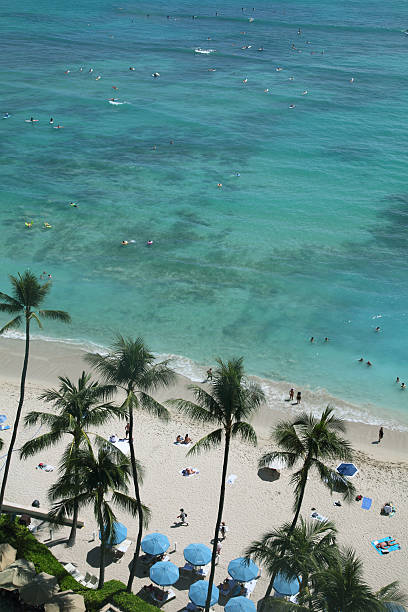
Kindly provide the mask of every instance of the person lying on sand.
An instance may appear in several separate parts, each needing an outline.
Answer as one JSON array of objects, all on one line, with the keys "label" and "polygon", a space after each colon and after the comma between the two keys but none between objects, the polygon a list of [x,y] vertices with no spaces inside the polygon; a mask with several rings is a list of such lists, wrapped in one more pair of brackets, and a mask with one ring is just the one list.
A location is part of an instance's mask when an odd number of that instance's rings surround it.
[{"label": "person lying on sand", "polygon": [[400,546],[399,543],[396,542],[395,539],[385,541],[381,542],[380,541],[377,545],[376,543],[376,548],[383,551],[389,547],[396,545]]},{"label": "person lying on sand", "polygon": [[192,468],[189,467],[182,470],[182,472],[183,475],[190,475],[198,473],[198,471],[197,471]]}]

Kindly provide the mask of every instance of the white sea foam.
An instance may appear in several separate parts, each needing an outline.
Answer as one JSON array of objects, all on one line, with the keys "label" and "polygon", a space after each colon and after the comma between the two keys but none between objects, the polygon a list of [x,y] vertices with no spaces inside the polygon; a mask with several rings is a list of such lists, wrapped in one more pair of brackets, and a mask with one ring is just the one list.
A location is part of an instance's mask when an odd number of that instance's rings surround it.
[{"label": "white sea foam", "polygon": [[[408,431],[408,427],[404,424],[395,419],[378,414],[379,409],[372,404],[356,405],[333,396],[325,388],[308,388],[302,384],[302,408],[318,416],[326,406],[331,405],[340,417],[351,422],[359,422],[371,425],[382,425],[388,428],[403,431]],[[200,364],[187,357],[176,354],[166,354],[154,353],[157,361],[170,360],[171,366],[175,372],[187,378],[193,382],[203,382],[206,378],[208,364]],[[288,399],[288,391],[293,384],[285,381],[273,381],[253,375],[249,377],[259,383],[265,394],[268,403],[280,404]],[[87,340],[80,340],[72,338],[55,338],[45,335],[37,334],[30,337],[32,341],[40,341],[64,344],[77,347],[80,351],[104,354],[108,354],[109,349],[104,345]],[[22,341],[24,340],[24,334],[16,330],[10,330],[4,334],[5,337]]]}]

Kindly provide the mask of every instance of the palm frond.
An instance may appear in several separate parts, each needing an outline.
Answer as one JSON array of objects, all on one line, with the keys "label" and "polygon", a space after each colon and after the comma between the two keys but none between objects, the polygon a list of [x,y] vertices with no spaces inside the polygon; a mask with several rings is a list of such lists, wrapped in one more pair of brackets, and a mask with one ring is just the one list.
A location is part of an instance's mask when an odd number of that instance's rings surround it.
[{"label": "palm frond", "polygon": [[196,455],[203,451],[207,451],[215,447],[219,446],[222,440],[223,429],[220,428],[210,433],[202,438],[196,442],[188,452],[187,455],[188,456]]},{"label": "palm frond", "polygon": [[152,397],[146,393],[139,391],[139,404],[142,409],[158,418],[163,421],[168,421],[170,417],[168,410],[162,404],[157,401]]},{"label": "palm frond", "polygon": [[56,320],[66,323],[71,323],[71,318],[69,314],[67,312],[59,310],[51,310],[47,309],[49,310],[39,310],[39,315],[45,319]]},{"label": "palm frond", "polygon": [[[136,499],[118,491],[113,491],[112,497],[112,501],[120,508],[134,517],[138,516],[139,505]],[[143,525],[146,530],[148,527],[151,516],[151,512],[149,508],[141,503],[141,507],[143,516]]]},{"label": "palm frond", "polygon": [[9,305],[17,307],[18,306],[20,310],[23,310],[24,306],[19,301],[5,293],[1,292],[0,293],[0,299],[5,301]]},{"label": "palm frond", "polygon": [[23,311],[21,305],[16,302],[15,304],[11,303],[0,303],[0,312],[5,312],[9,314],[12,314]]},{"label": "palm frond", "polygon": [[208,423],[217,423],[219,422],[218,418],[214,416],[211,412],[202,406],[198,405],[191,401],[182,399],[173,399],[165,401],[167,405],[175,407],[181,412],[185,414],[189,417],[195,421],[207,424]]},{"label": "palm frond", "polygon": [[356,492],[354,485],[343,476],[325,465],[321,461],[314,459],[312,462],[312,466],[316,468],[323,483],[331,492],[335,491],[342,494],[345,501],[352,502]]},{"label": "palm frond", "polygon": [[7,330],[16,328],[20,326],[23,320],[21,315],[19,315],[4,325],[0,330],[0,334],[2,334],[7,331]]},{"label": "palm frond", "polygon": [[378,599],[384,604],[392,604],[396,605],[405,606],[408,604],[408,598],[406,593],[400,590],[399,581],[395,581],[383,587],[375,594]]},{"label": "palm frond", "polygon": [[175,383],[177,378],[175,373],[169,366],[170,360],[165,360],[145,370],[145,371],[138,381],[137,385],[139,390],[143,392],[150,392],[158,390],[159,388],[169,386]]},{"label": "palm frond", "polygon": [[30,314],[29,318],[32,319],[34,319],[37,323],[38,327],[41,329],[43,329],[43,327],[42,323],[40,319],[35,312],[32,311]]},{"label": "palm frond", "polygon": [[271,462],[277,460],[282,460],[288,468],[292,468],[296,463],[299,457],[296,453],[281,451],[272,451],[263,454],[258,462],[258,468],[268,467]]},{"label": "palm frond", "polygon": [[240,421],[236,422],[232,425],[231,431],[232,437],[239,436],[243,442],[249,443],[254,446],[258,445],[257,444],[257,437],[254,429],[251,424],[244,422]]},{"label": "palm frond", "polygon": [[20,458],[23,459],[30,457],[53,446],[57,444],[65,432],[61,431],[56,432],[52,432],[43,434],[37,437],[28,441],[21,447],[20,452]]}]

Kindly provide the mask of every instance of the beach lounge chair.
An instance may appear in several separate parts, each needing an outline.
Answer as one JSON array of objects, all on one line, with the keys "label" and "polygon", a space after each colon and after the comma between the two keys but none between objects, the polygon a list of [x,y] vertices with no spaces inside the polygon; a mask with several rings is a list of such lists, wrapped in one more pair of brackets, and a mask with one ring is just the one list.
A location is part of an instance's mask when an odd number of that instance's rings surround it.
[{"label": "beach lounge chair", "polygon": [[168,589],[167,591],[156,590],[151,592],[150,595],[155,605],[159,606],[164,604],[176,598],[176,594],[175,593],[172,589]]},{"label": "beach lounge chair", "polygon": [[3,431],[10,429],[10,425],[5,425],[1,424],[0,426],[0,430]]},{"label": "beach lounge chair", "polygon": [[255,589],[257,583],[255,578],[252,580],[246,583],[244,583],[245,591],[245,597],[250,598],[252,594]]},{"label": "beach lounge chair", "polygon": [[120,544],[112,547],[112,551],[114,556],[114,561],[116,562],[121,560],[124,555],[127,551],[132,542],[128,539],[126,539]]},{"label": "beach lounge chair", "polygon": [[88,582],[90,581],[91,575],[89,572],[86,572],[84,579],[81,583],[83,586],[87,586]]},{"label": "beach lounge chair", "polygon": [[207,567],[198,567],[193,569],[196,575],[203,578],[207,576],[209,571]]},{"label": "beach lounge chair", "polygon": [[98,581],[98,577],[92,575],[87,585],[88,588],[97,589]]}]

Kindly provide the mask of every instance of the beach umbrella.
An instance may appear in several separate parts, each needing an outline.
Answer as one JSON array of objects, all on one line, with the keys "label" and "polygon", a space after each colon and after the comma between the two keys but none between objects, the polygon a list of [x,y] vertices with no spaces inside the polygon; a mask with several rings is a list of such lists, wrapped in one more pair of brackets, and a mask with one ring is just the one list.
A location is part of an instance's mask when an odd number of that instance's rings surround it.
[{"label": "beach umbrella", "polygon": [[[106,541],[106,546],[111,546],[118,545],[126,539],[127,535],[127,528],[122,523],[116,522],[114,524],[114,535],[108,538],[107,543]],[[101,539],[101,531],[99,531],[99,539]]]},{"label": "beach umbrella", "polygon": [[168,538],[164,534],[156,533],[149,534],[144,537],[141,543],[141,547],[144,552],[150,555],[155,556],[162,554],[169,548],[170,544]]},{"label": "beach umbrella", "polygon": [[290,579],[286,578],[283,574],[278,573],[275,578],[273,585],[274,590],[280,595],[285,596],[289,596],[296,595],[299,591],[300,587],[298,578]]},{"label": "beach umbrella", "polygon": [[16,549],[7,543],[0,543],[0,572],[7,568],[10,564],[14,562],[16,558]]},{"label": "beach umbrella", "polygon": [[168,586],[174,584],[179,578],[179,570],[177,566],[169,561],[162,561],[154,564],[150,569],[150,579],[156,584],[163,586]]},{"label": "beach umbrella", "polygon": [[[190,586],[189,593],[189,598],[196,606],[201,607],[205,607],[208,591],[209,584],[208,581],[201,580],[194,583]],[[210,604],[211,606],[217,603],[219,598],[219,589],[213,585],[212,587]]]},{"label": "beach umbrella", "polygon": [[351,477],[355,476],[358,472],[359,471],[357,467],[352,463],[342,463],[336,468],[338,473],[343,476]]},{"label": "beach umbrella", "polygon": [[51,599],[59,590],[58,580],[55,576],[42,572],[35,577],[32,581],[21,588],[19,594],[22,600],[27,603],[36,606],[40,606]]},{"label": "beach umbrella", "polygon": [[85,612],[86,609],[83,596],[72,592],[73,591],[63,591],[65,592],[58,593],[48,602],[44,606],[44,612]]},{"label": "beach umbrella", "polygon": [[242,596],[233,597],[229,600],[225,606],[225,612],[256,612],[256,607],[253,601],[252,601],[246,597]]},{"label": "beach umbrella", "polygon": [[228,572],[233,579],[239,582],[248,582],[256,578],[259,572],[259,568],[252,560],[241,557],[231,561],[228,566]]},{"label": "beach umbrella", "polygon": [[194,566],[202,566],[206,565],[211,561],[212,553],[210,549],[206,545],[199,543],[192,543],[185,548],[183,553],[185,560],[189,563]]},{"label": "beach umbrella", "polygon": [[19,559],[12,564],[0,573],[0,589],[10,590],[11,591],[24,586],[33,580],[36,576],[34,564],[23,559]]}]

